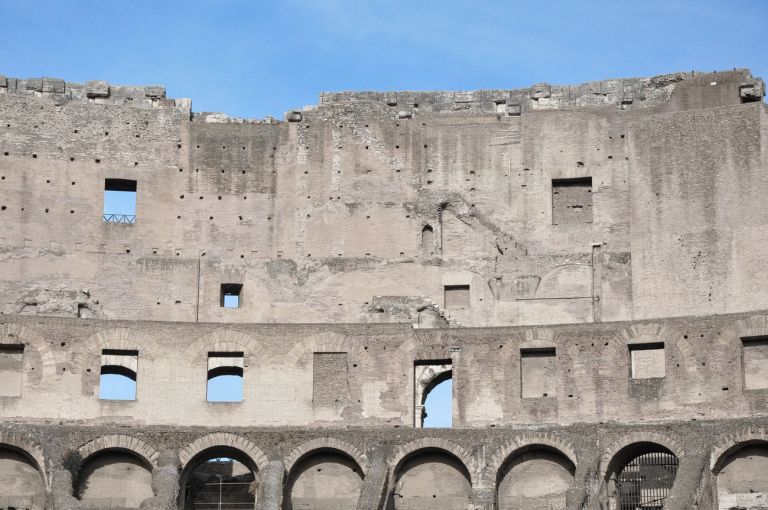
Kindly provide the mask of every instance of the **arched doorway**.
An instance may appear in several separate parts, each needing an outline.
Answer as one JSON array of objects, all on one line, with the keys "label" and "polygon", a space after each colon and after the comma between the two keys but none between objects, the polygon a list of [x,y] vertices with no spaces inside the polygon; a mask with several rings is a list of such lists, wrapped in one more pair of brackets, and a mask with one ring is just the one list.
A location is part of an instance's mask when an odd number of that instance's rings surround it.
[{"label": "arched doorway", "polygon": [[181,475],[180,484],[179,510],[239,510],[255,508],[258,493],[259,483],[257,468],[253,460],[241,451],[231,447],[221,446],[207,449],[199,453],[188,462]]},{"label": "arched doorway", "polygon": [[396,470],[394,487],[389,499],[388,510],[436,509],[445,510],[464,510],[472,502],[471,479],[469,472],[459,459],[447,451],[435,449],[418,450],[406,458]]},{"label": "arched doorway", "polygon": [[85,459],[78,474],[75,490],[76,497],[81,500],[86,508],[128,509],[139,508],[142,501],[154,496],[151,483],[151,476],[152,466],[144,459],[131,452],[117,449],[111,449],[98,452]]},{"label": "arched doorway", "polygon": [[350,457],[345,453],[335,450],[321,450],[312,452],[302,458],[291,470],[286,483],[285,510],[353,510],[357,507],[357,503],[362,489],[363,477],[361,467]]},{"label": "arched doorway", "polygon": [[732,451],[723,459],[718,462],[719,466],[715,471],[717,487],[717,497],[718,509],[723,510],[734,508],[744,508],[748,510],[768,507],[768,443],[761,442],[747,444]]},{"label": "arched doorway", "polygon": [[525,510],[535,508],[566,508],[566,492],[573,485],[575,468],[571,461],[559,451],[541,446],[534,446],[523,450],[519,450],[510,456],[499,471],[497,481],[497,506],[499,510]]},{"label": "arched doorway", "polygon": [[674,484],[678,467],[678,457],[672,452],[663,446],[653,443],[635,443],[624,448],[618,452],[610,463],[606,479],[608,491],[608,501],[610,510],[635,510],[639,508],[646,510],[661,510]]},{"label": "arched doorway", "polygon": [[14,508],[36,510],[43,510],[45,503],[45,486],[37,462],[22,450],[0,443],[0,508]]}]

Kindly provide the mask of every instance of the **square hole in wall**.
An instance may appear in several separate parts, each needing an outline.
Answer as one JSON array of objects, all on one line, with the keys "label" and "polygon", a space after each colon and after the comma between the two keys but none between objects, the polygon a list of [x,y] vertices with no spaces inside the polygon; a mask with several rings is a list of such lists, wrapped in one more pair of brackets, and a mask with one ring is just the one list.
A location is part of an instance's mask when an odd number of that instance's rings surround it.
[{"label": "square hole in wall", "polygon": [[20,344],[4,344],[0,346],[0,396],[11,397],[21,397],[23,376],[23,358],[24,346]]},{"label": "square hole in wall", "polygon": [[470,285],[446,285],[444,288],[445,309],[469,309],[471,304],[470,299]]},{"label": "square hole in wall", "polygon": [[244,360],[244,352],[209,352],[208,357],[206,398],[207,402],[243,402]]},{"label": "square hole in wall", "polygon": [[104,400],[136,400],[137,388],[138,358],[139,353],[135,350],[102,349],[99,391],[99,399]]},{"label": "square hole in wall", "polygon": [[630,375],[632,379],[642,379],[661,378],[665,377],[665,347],[663,342],[657,342],[655,343],[633,344],[629,345],[630,359]]},{"label": "square hole in wall", "polygon": [[221,284],[220,301],[220,306],[226,308],[239,308],[241,305],[242,284],[230,283]]},{"label": "square hole in wall", "polygon": [[571,224],[592,223],[593,218],[592,211],[592,177],[579,177],[581,178],[552,179],[552,220],[554,225],[565,224]]},{"label": "square hole in wall", "polygon": [[768,335],[761,337],[748,337],[742,338],[742,361],[744,377],[744,386],[746,390],[763,389],[768,389]]},{"label": "square hole in wall", "polygon": [[109,178],[105,180],[104,197],[103,218],[103,222],[123,224],[133,224],[136,220],[136,203],[137,183],[135,180],[121,179],[113,179]]},{"label": "square hole in wall", "polygon": [[537,348],[533,349],[521,349],[521,397],[528,398],[555,397],[557,385],[556,362],[556,348]]}]

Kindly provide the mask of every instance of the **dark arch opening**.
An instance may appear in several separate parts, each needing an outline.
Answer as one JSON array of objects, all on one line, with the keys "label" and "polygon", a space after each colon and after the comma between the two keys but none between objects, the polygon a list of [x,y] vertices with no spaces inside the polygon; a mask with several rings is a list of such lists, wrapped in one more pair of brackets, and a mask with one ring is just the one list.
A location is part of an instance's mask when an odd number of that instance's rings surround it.
[{"label": "dark arch opening", "polygon": [[306,508],[322,510],[355,510],[361,492],[364,477],[362,469],[354,459],[346,453],[332,448],[313,450],[303,456],[295,463],[287,477],[284,496],[285,510],[302,510]]},{"label": "dark arch opening", "polygon": [[152,487],[152,466],[146,459],[127,449],[115,448],[109,448],[95,453],[83,460],[80,466],[74,486],[75,496],[90,508],[139,508],[142,501],[155,496]]},{"label": "dark arch opening", "polygon": [[717,508],[724,509],[742,507],[752,508],[761,506],[768,497],[768,442],[761,440],[755,440],[741,443],[733,446],[724,452],[717,460],[713,470],[716,480]]},{"label": "dark arch opening", "polygon": [[0,508],[27,508],[31,510],[43,510],[45,506],[45,486],[40,468],[37,461],[25,450],[0,442]]},{"label": "dark arch opening", "polygon": [[116,365],[103,365],[101,368],[101,375],[118,375],[129,379],[135,382],[137,379],[137,375],[135,371],[131,369],[122,366]]},{"label": "dark arch opening", "polygon": [[180,492],[177,507],[181,510],[218,510],[220,502],[222,509],[254,509],[256,502],[259,488],[258,469],[253,460],[243,452],[235,448],[227,446],[218,446],[204,450],[193,457],[183,469],[180,479]]},{"label": "dark arch opening", "polygon": [[422,228],[421,237],[421,244],[423,252],[430,255],[435,253],[435,249],[434,245],[435,241],[434,231],[431,225],[427,224]]},{"label": "dark arch opening", "polygon": [[239,367],[231,366],[222,366],[208,370],[208,379],[210,380],[217,377],[224,376],[232,376],[243,377],[243,368]]},{"label": "dark arch opening", "polygon": [[516,450],[504,461],[497,474],[497,509],[502,510],[515,510],[525,508],[566,508],[566,492],[574,482],[575,466],[571,460],[559,450],[547,445],[531,445]]},{"label": "dark arch opening", "polygon": [[453,453],[437,448],[424,448],[411,453],[399,462],[395,469],[395,480],[387,505],[387,510],[409,510],[415,508],[439,508],[443,510],[463,510],[472,502],[471,475],[462,461]]},{"label": "dark arch opening", "polygon": [[675,482],[679,462],[677,456],[667,448],[658,444],[649,442],[640,442],[622,448],[614,457],[609,464],[606,476],[609,500],[617,510],[634,510],[638,508],[662,508]]}]

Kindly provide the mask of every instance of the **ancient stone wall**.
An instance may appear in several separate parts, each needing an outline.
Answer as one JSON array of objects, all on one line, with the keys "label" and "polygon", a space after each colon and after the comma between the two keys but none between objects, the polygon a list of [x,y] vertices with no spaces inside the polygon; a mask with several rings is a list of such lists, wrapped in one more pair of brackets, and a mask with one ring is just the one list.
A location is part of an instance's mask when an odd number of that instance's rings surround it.
[{"label": "ancient stone wall", "polygon": [[[306,508],[371,510],[376,508],[472,510],[550,508],[598,510],[616,505],[615,472],[630,457],[649,450],[665,451],[676,462],[664,508],[722,510],[735,507],[761,509],[767,496],[763,466],[768,460],[768,434],[764,420],[728,419],[639,424],[583,424],[447,430],[383,429],[213,428],[139,426],[127,431],[122,427],[83,425],[28,425],[6,424],[0,429],[1,477],[11,468],[24,475],[30,486],[12,485],[14,502],[20,508],[94,508],[93,501],[78,496],[77,489],[98,471],[136,469],[124,483],[112,487],[96,508],[138,508],[132,503],[123,503],[144,494],[142,508],[177,508],[175,501],[191,495],[184,491],[193,476],[234,475],[226,480],[246,480],[242,501],[250,498],[253,508],[275,510]],[[200,471],[201,461],[224,455],[240,458],[236,473],[212,466]]]},{"label": "ancient stone wall", "polygon": [[[285,121],[244,119],[191,111],[191,101],[168,99],[162,87],[124,87],[96,81],[81,85],[50,78],[0,80],[0,508],[45,510],[110,509],[183,510],[232,507],[271,510],[530,510],[651,508],[717,510],[768,508],[768,307],[766,254],[768,111],[763,103],[764,83],[742,70],[596,82],[575,86],[536,85],[528,89],[463,92],[323,93],[318,106],[287,112]],[[452,429],[422,428],[427,396],[439,382],[452,380]],[[136,191],[136,215],[104,210],[104,190]],[[235,378],[243,397],[217,398],[212,388],[219,377]],[[120,377],[130,390],[117,399],[104,391],[109,377]]]},{"label": "ancient stone wall", "polygon": [[[157,88],[123,88],[107,85],[110,96],[89,95],[89,86],[49,81],[0,80],[0,242],[0,308],[4,313],[158,320],[233,322],[404,322],[446,326],[574,323],[755,310],[768,307],[768,295],[749,281],[766,277],[763,251],[750,248],[763,243],[767,212],[759,199],[766,194],[764,139],[767,131],[762,81],[741,70],[712,74],[678,74],[646,79],[605,81],[572,87],[537,86],[527,90],[462,93],[323,94],[319,107],[290,113],[286,122],[254,122],[208,114],[191,115],[187,103],[165,98]],[[136,223],[118,223],[102,219],[105,179],[136,181]],[[221,284],[242,284],[241,307],[222,308]],[[450,290],[465,292],[463,299],[449,302]]]},{"label": "ancient stone wall", "polygon": [[[238,426],[246,423],[254,426],[409,427],[419,423],[419,406],[433,379],[448,370],[453,381],[453,425],[459,427],[493,427],[539,423],[622,422],[750,417],[763,414],[768,407],[768,370],[765,364],[765,340],[768,336],[768,313],[527,328],[412,329],[409,325],[382,324],[316,325],[236,325],[88,320],[16,316],[6,316],[0,327],[0,342],[24,352],[19,370],[11,372],[20,394],[0,396],[4,421],[74,420],[102,424],[153,425]],[[205,392],[211,372],[210,356],[218,356],[214,368],[241,367],[219,373],[242,375],[242,402],[209,402]],[[136,381],[135,400],[100,400],[100,377],[105,373],[125,373]]]}]

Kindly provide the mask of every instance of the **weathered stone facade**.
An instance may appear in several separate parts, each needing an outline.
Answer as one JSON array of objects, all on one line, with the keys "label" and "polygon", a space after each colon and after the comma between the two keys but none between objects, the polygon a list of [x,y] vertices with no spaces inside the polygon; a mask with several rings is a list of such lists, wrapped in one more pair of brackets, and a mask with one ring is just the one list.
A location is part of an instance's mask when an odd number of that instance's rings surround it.
[{"label": "weathered stone facade", "polygon": [[[0,78],[0,508],[56,509],[107,508],[218,508],[226,484],[224,508],[293,509],[538,509],[768,509],[768,256],[763,248],[768,244],[768,119],[762,80],[736,70],[593,82],[576,86],[535,85],[529,89],[462,92],[323,93],[318,106],[288,112],[284,121],[243,119],[192,111],[191,101],[167,98],[164,88]],[[436,380],[453,379],[453,429],[421,429],[424,399]],[[242,402],[210,402],[206,383],[218,374],[241,378]],[[133,401],[99,398],[104,375],[126,375],[136,383]],[[136,191],[136,214],[126,218],[104,209],[104,189]]]}]

